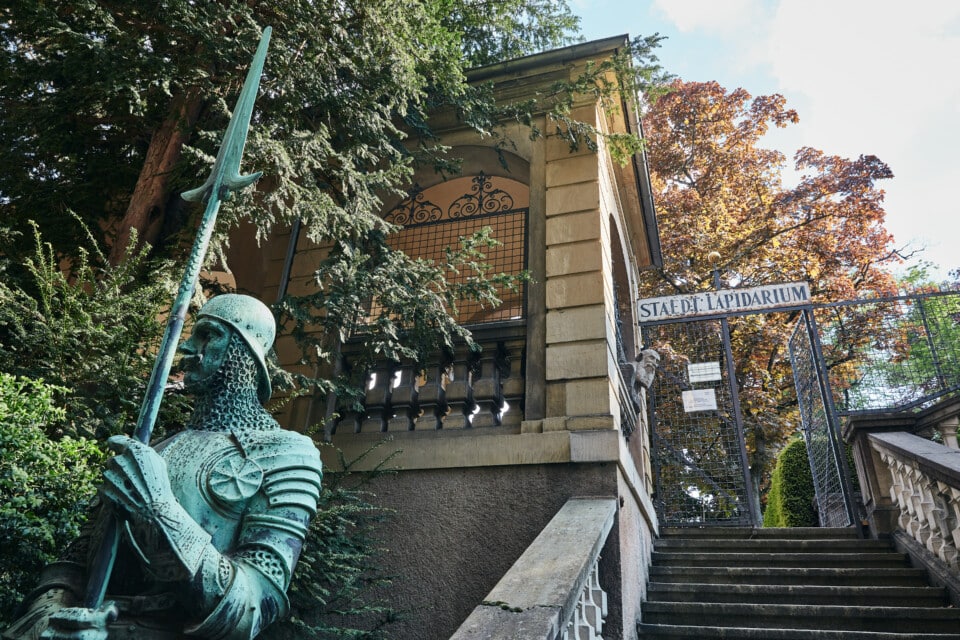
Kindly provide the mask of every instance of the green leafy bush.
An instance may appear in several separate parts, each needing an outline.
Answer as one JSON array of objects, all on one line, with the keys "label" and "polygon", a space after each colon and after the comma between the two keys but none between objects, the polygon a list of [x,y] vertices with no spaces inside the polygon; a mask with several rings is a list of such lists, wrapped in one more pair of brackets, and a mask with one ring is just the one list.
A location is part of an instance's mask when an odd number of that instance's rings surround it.
[{"label": "green leafy bush", "polygon": [[87,500],[94,494],[99,477],[101,454],[95,442],[85,439],[66,436],[54,442],[45,435],[47,425],[64,421],[64,409],[54,405],[53,395],[64,391],[41,382],[0,373],[0,541],[0,629],[9,623],[16,605],[33,586],[42,567],[54,559],[62,548],[79,533]]},{"label": "green leafy bush", "polygon": [[[163,332],[163,312],[173,297],[172,267],[147,262],[147,248],[134,250],[135,237],[122,263],[112,267],[96,249],[95,240],[87,238],[93,252],[78,248],[78,257],[67,263],[44,241],[35,226],[33,255],[26,259],[18,277],[0,277],[0,371],[52,383],[56,400],[65,410],[45,423],[46,434],[55,439],[63,435],[105,438],[116,433],[130,433],[137,418],[154,359],[155,349]],[[183,396],[165,398],[159,423],[182,424],[189,403]]]},{"label": "green leafy bush", "polygon": [[767,495],[767,504],[762,524],[766,527],[790,527],[819,526],[814,505],[814,487],[805,443],[802,438],[794,438],[778,455],[776,465],[772,474],[770,488]]}]

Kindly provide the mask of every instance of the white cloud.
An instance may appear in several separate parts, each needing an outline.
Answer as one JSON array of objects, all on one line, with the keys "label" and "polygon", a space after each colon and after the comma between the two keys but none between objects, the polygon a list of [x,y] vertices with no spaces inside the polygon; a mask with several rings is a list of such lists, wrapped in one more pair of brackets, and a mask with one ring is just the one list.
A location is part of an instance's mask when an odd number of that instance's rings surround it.
[{"label": "white cloud", "polygon": [[682,32],[705,30],[716,33],[733,33],[756,22],[756,17],[764,12],[761,0],[654,0],[655,7]]},{"label": "white cloud", "polygon": [[888,227],[901,243],[927,244],[927,257],[948,269],[959,265],[960,258],[934,239],[947,235],[960,238],[960,215],[951,192],[960,164],[955,150],[960,147],[960,128],[955,124],[960,111],[960,77],[954,67],[960,56],[960,4],[943,2],[878,2],[782,0],[769,27],[769,35],[762,50],[753,49],[750,57],[767,66],[787,98],[803,97],[800,132],[804,143],[843,155],[875,154],[890,165],[896,177],[882,184],[887,193]]}]

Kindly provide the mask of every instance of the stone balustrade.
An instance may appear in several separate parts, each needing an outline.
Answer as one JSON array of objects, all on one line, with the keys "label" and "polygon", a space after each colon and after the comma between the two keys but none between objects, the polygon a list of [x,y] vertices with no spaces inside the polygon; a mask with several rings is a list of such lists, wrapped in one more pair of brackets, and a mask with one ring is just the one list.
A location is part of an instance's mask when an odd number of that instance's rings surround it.
[{"label": "stone balustrade", "polygon": [[612,528],[618,500],[611,498],[570,498],[487,596],[453,635],[450,640],[599,640],[607,612],[607,595],[601,587],[599,569],[600,552]]},{"label": "stone balustrade", "polygon": [[888,472],[888,496],[899,510],[898,527],[954,571],[960,571],[960,451],[903,432],[869,434],[869,442]]},{"label": "stone balustrade", "polygon": [[[502,427],[507,430],[519,432],[523,416],[522,409],[525,387],[522,369],[526,343],[522,333],[515,326],[474,333],[474,339],[481,350],[475,351],[461,343],[448,353],[439,353],[425,363],[380,361],[365,376],[365,392],[362,411],[350,406],[340,406],[340,416],[333,426],[333,433],[363,433],[438,430],[460,430],[474,428]],[[342,356],[349,367],[351,357],[350,346],[346,345]]]},{"label": "stone balustrade", "polygon": [[572,617],[563,628],[562,640],[602,640],[601,634],[604,620],[607,614],[607,594],[601,587],[599,581],[599,556],[595,561],[586,582],[583,586]]}]

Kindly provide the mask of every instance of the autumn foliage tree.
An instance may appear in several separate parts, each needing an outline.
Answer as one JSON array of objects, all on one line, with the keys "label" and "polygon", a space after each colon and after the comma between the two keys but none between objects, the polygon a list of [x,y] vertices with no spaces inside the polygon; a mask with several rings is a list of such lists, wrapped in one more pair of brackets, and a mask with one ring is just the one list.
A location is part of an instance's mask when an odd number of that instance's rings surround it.
[{"label": "autumn foliage tree", "polygon": [[[675,81],[670,92],[652,105],[644,124],[664,259],[663,269],[644,274],[643,295],[653,296],[693,292],[713,288],[713,268],[719,269],[723,287],[745,287],[795,281],[808,281],[815,301],[832,301],[895,291],[894,277],[884,268],[899,260],[892,237],[884,227],[883,191],[876,184],[893,176],[887,165],[871,154],[848,160],[807,146],[793,156],[799,178],[795,185],[785,183],[786,157],[781,152],[762,147],[763,137],[772,127],[785,127],[798,121],[798,116],[780,95],[753,97],[743,89],[728,91],[715,82],[704,83]],[[793,313],[748,316],[731,322],[733,349],[754,483],[758,487],[782,444],[799,427],[787,343],[797,318]],[[866,339],[870,331],[870,319],[859,318],[856,329]],[[840,365],[844,355],[828,353],[829,365]],[[712,251],[721,255],[715,266],[707,258]]]}]

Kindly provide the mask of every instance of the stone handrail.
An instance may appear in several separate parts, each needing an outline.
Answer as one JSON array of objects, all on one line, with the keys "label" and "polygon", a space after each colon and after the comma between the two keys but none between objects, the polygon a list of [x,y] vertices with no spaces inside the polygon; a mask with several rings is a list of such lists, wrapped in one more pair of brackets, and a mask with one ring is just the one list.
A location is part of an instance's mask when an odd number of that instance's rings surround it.
[{"label": "stone handrail", "polygon": [[939,444],[905,432],[869,433],[869,442],[889,473],[889,496],[899,511],[898,526],[918,543],[941,560],[954,571],[960,570],[960,485],[960,452]]},{"label": "stone handrail", "polygon": [[617,506],[616,499],[612,498],[572,498],[563,506],[487,596],[453,635],[450,640],[599,640],[607,610],[607,595],[600,586],[598,568],[600,552],[612,527]]}]

